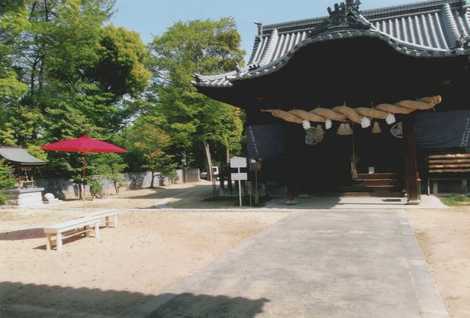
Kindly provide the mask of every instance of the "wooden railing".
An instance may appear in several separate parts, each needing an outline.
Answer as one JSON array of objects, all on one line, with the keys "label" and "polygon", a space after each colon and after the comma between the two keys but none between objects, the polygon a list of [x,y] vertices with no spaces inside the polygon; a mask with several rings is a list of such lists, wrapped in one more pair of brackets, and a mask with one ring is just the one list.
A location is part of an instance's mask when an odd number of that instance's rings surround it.
[{"label": "wooden railing", "polygon": [[439,193],[438,181],[461,181],[461,188],[463,192],[467,192],[468,188],[467,179],[470,179],[470,153],[442,153],[438,154],[429,154],[427,157],[428,191],[432,189],[432,193]]},{"label": "wooden railing", "polygon": [[434,155],[428,155],[428,169],[430,174],[440,174],[447,173],[449,174],[470,173],[470,154],[438,154]]}]

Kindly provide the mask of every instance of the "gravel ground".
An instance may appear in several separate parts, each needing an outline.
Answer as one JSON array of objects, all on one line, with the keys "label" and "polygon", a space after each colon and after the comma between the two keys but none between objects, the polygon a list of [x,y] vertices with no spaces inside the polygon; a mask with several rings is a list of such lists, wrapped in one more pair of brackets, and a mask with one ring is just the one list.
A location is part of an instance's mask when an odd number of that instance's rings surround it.
[{"label": "gravel ground", "polygon": [[[291,213],[283,206],[282,210],[261,209],[256,212],[209,211],[216,208],[234,208],[230,202],[210,202],[203,200],[211,195],[212,187],[207,182],[189,185],[177,185],[163,188],[129,191],[102,200],[65,202],[42,209],[11,211],[0,208],[0,317],[6,305],[18,312],[27,313],[23,317],[50,317],[59,313],[72,318],[74,313],[85,312],[86,316],[115,315],[129,305],[161,297],[159,292],[163,287],[176,282],[194,272],[202,269],[242,241],[262,231]],[[410,209],[408,214],[437,286],[453,318],[470,317],[470,224],[470,207],[443,209]],[[68,220],[102,208],[116,208],[123,211],[118,229],[103,229],[101,243],[91,239],[82,239],[67,243],[62,254],[44,251],[45,240],[40,229],[45,225]],[[201,212],[181,212],[188,208],[208,210]],[[165,208],[180,208],[172,211]]]},{"label": "gravel ground", "polygon": [[47,317],[61,315],[68,317],[81,313],[87,317],[107,315],[114,316],[124,311],[128,307],[155,297],[160,297],[159,292],[162,288],[202,269],[227,251],[237,246],[244,240],[262,231],[287,216],[281,213],[210,213],[170,212],[125,212],[121,214],[119,228],[102,229],[102,241],[97,241],[93,238],[83,238],[67,243],[61,253],[45,251],[45,241],[41,229],[42,225],[68,220],[91,211],[78,209],[71,211],[25,211],[21,213],[0,211],[0,317]]},{"label": "gravel ground", "polygon": [[93,201],[86,200],[82,201],[76,200],[74,201],[62,202],[51,207],[60,209],[67,208],[80,208],[84,209],[93,208],[108,208],[131,209],[150,209],[171,207],[180,208],[201,208],[205,209],[231,207],[235,205],[236,198],[232,202],[209,202],[204,200],[212,195],[212,185],[204,180],[199,183],[189,184],[182,184],[174,185],[152,189],[148,189],[124,191],[117,195],[113,195],[102,199],[96,199]]},{"label": "gravel ground", "polygon": [[435,282],[448,308],[451,318],[466,318],[470,316],[470,208],[463,208],[435,209],[409,210],[408,213],[410,220],[415,229],[419,243],[424,253],[431,270]]}]

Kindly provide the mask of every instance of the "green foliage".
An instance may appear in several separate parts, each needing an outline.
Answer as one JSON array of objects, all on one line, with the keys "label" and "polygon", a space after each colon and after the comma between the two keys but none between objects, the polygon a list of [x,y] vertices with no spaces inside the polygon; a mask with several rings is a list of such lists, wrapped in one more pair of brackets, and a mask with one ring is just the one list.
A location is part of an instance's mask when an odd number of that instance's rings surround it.
[{"label": "green foliage", "polygon": [[27,85],[19,81],[15,72],[11,70],[9,71],[3,70],[3,75],[0,75],[0,103],[6,106],[11,105],[15,105],[18,101],[27,91]]},{"label": "green foliage", "polygon": [[13,175],[12,169],[6,164],[4,160],[0,160],[0,190],[10,189],[11,188],[15,187],[16,183],[16,181]]},{"label": "green foliage", "polygon": [[6,204],[7,200],[7,195],[3,192],[0,191],[0,205],[2,205]]},{"label": "green foliage", "polygon": [[[148,85],[151,74],[148,69],[148,50],[136,33],[109,25],[108,21],[113,10],[114,0],[69,0],[65,1],[51,0],[37,1],[6,0],[0,2],[0,144],[17,145],[35,149],[45,143],[69,137],[77,137],[84,134],[106,140],[123,129],[140,110],[141,103],[136,101]],[[80,179],[82,161],[77,154],[48,153],[46,157],[42,152],[36,152],[43,159],[47,158],[49,163],[45,172]]]},{"label": "green foliage", "polygon": [[440,197],[441,200],[445,205],[450,206],[457,206],[470,205],[470,196],[461,194],[453,194],[449,195]]},{"label": "green foliage", "polygon": [[108,179],[112,181],[114,185],[116,193],[119,193],[119,188],[121,187],[124,180],[122,172],[127,168],[127,164],[125,163],[123,158],[119,155],[115,154],[101,154],[96,156],[95,156],[90,167],[91,175],[97,176]]},{"label": "green foliage", "polygon": [[31,109],[25,106],[19,106],[12,108],[6,108],[0,115],[0,143],[7,145],[28,145],[32,144],[36,141],[38,133],[42,130],[41,128],[44,123],[44,117],[38,109]]},{"label": "green foliage", "polygon": [[[153,43],[153,50],[156,58],[155,63],[157,67],[160,71],[168,71],[167,77],[170,81],[183,83],[190,87],[193,73],[205,73],[207,74],[234,70],[239,64],[243,63],[244,52],[240,48],[241,37],[236,28],[233,18],[224,18],[216,21],[208,20],[198,20],[185,23],[180,21],[174,25],[160,37],[156,37]],[[161,78],[165,78],[165,74],[160,74]]]},{"label": "green foliage", "polygon": [[47,154],[40,146],[32,144],[30,144],[27,148],[27,150],[30,154],[38,159],[45,161],[47,161]]},{"label": "green foliage", "polygon": [[[171,147],[176,155],[185,153],[190,164],[195,163],[202,167],[201,162],[196,162],[201,156],[201,143],[206,142],[212,144],[214,150],[220,145],[232,152],[239,152],[243,129],[243,125],[240,112],[233,107],[210,99],[198,93],[192,84],[192,77],[194,73],[211,74],[230,71],[243,63],[244,52],[240,48],[240,37],[232,18],[224,18],[216,21],[207,20],[203,21],[193,21],[186,23],[181,22],[177,23],[161,36],[155,38],[151,46],[156,80],[160,85],[154,87],[154,93],[158,98],[152,113],[164,118],[160,123],[162,128],[170,135],[173,143]],[[225,152],[215,154],[219,161],[224,161]]]},{"label": "green foliage", "polygon": [[151,121],[151,117],[142,117],[126,130],[124,134],[128,149],[130,154],[137,158],[144,168],[148,169],[153,172],[163,172],[161,171],[175,166],[173,156],[167,153],[171,140],[170,136],[158,126],[158,121]]},{"label": "green foliage", "polygon": [[88,183],[90,189],[90,193],[93,199],[97,197],[99,198],[102,197],[103,193],[103,186],[101,182],[98,178],[89,178]]},{"label": "green foliage", "polygon": [[0,160],[0,205],[2,205],[6,203],[7,197],[4,191],[4,190],[9,189],[15,187],[16,183],[16,181],[14,177],[13,176],[11,168],[2,160]]},{"label": "green foliage", "polygon": [[[125,156],[128,170],[148,169],[168,175],[172,174],[183,159],[190,165],[202,165],[202,143],[210,143],[215,159],[223,162],[227,148],[230,152],[238,152],[243,131],[242,114],[235,108],[212,100],[198,93],[191,83],[194,72],[208,74],[230,71],[243,63],[244,52],[240,48],[240,36],[232,19],[179,22],[153,41],[148,49],[136,33],[107,23],[113,11],[114,0],[43,0],[3,0],[0,4],[0,144],[25,146],[35,155],[49,162],[44,174],[65,176],[80,180],[82,163],[78,154],[44,153],[38,147],[44,143],[87,134],[99,139],[110,140],[127,147],[130,151]],[[118,176],[127,166],[116,157],[104,159],[90,158],[90,168],[114,180],[118,190]],[[107,168],[106,163],[113,163]]]},{"label": "green foliage", "polygon": [[38,37],[37,41],[40,47],[38,49],[40,53],[46,53],[42,61],[47,67],[46,71],[49,79],[55,81],[55,85],[73,88],[74,84],[78,82],[84,78],[84,73],[98,62],[98,56],[96,48],[99,42],[101,26],[107,18],[107,12],[100,10],[97,1],[89,0],[67,0],[61,4],[57,4],[54,11],[56,15],[55,19],[46,16],[43,20],[33,24],[33,31]]},{"label": "green foliage", "polygon": [[125,29],[120,27],[108,26],[103,30],[99,46],[99,60],[96,66],[95,78],[97,78],[105,89],[118,96],[128,94],[136,96],[145,89],[151,76],[145,65],[148,59],[148,51],[137,33]]},{"label": "green foliage", "polygon": [[[19,75],[13,67],[13,55],[18,45],[19,34],[27,27],[28,21],[23,1],[5,0],[0,5],[0,122],[5,123],[11,115],[7,112],[5,108],[17,105],[18,101],[27,91],[27,85],[19,80]],[[8,140],[4,144],[13,144],[13,140],[12,131],[4,127],[0,127],[0,143],[4,138]]]}]

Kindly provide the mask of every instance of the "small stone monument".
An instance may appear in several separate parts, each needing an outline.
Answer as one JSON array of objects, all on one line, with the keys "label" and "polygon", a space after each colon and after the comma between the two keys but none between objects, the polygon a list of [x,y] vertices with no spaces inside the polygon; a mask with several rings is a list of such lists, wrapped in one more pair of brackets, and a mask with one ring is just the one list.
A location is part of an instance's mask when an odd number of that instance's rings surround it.
[{"label": "small stone monument", "polygon": [[53,204],[58,202],[59,200],[56,198],[55,197],[52,193],[47,193],[44,195],[45,201],[45,203],[48,204]]}]

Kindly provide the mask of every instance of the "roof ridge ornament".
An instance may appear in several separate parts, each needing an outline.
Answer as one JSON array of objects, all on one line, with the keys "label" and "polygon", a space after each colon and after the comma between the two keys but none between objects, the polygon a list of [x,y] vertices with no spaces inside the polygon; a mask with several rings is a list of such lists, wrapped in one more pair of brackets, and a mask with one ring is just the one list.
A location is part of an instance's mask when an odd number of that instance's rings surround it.
[{"label": "roof ridge ornament", "polygon": [[349,29],[356,29],[367,30],[371,28],[371,24],[360,12],[361,0],[347,0],[343,2],[336,3],[333,8],[328,6],[328,11],[329,15],[318,29],[314,31],[310,32],[310,37],[314,37],[318,35],[327,31],[331,31]]},{"label": "roof ridge ornament", "polygon": [[353,12],[359,13],[361,2],[360,0],[346,0],[345,2],[337,3],[335,3],[334,8],[328,7],[328,12],[330,16],[330,19],[339,19],[343,20],[343,19],[347,18],[348,15]]}]

